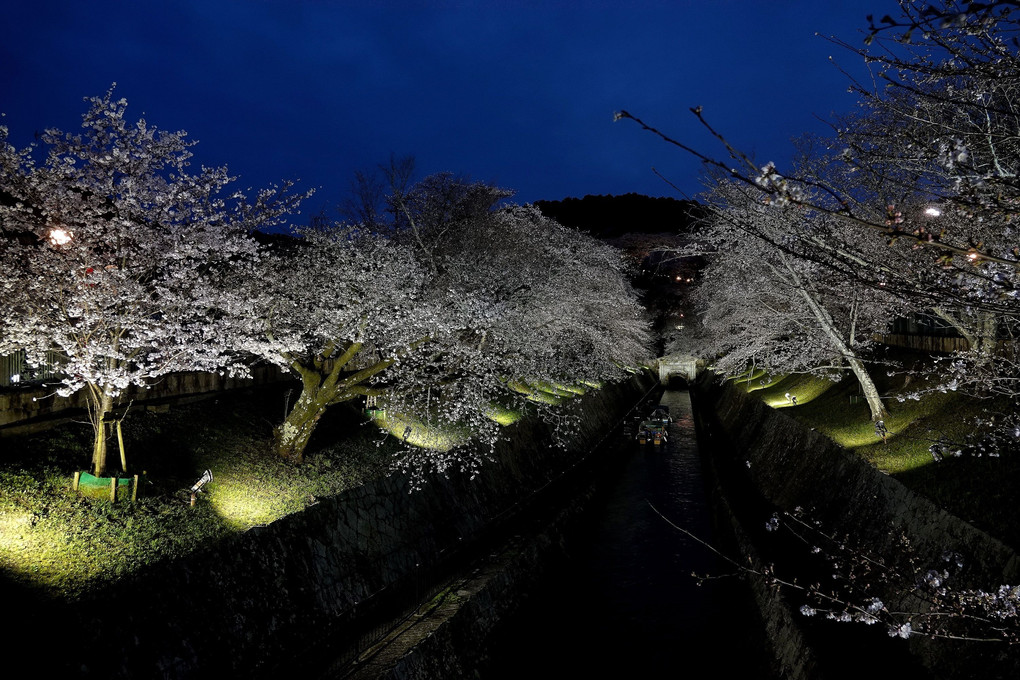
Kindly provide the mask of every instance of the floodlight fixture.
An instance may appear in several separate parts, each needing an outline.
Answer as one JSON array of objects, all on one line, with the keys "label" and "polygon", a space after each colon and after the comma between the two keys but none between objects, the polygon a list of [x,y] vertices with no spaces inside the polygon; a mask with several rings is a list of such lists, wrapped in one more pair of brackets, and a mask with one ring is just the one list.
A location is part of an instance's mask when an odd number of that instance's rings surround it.
[{"label": "floodlight fixture", "polygon": [[191,488],[192,494],[202,491],[205,485],[213,481],[213,477],[211,470],[207,469]]},{"label": "floodlight fixture", "polygon": [[213,477],[211,470],[207,469],[191,488],[190,499],[190,505],[195,506],[197,498],[197,494],[201,492],[207,484],[213,481]]}]

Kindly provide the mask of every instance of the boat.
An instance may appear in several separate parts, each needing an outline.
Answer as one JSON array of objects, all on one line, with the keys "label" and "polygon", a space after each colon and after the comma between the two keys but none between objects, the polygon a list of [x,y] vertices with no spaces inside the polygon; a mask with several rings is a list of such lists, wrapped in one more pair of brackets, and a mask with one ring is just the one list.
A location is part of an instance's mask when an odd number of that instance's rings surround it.
[{"label": "boat", "polygon": [[661,416],[649,418],[641,422],[638,428],[638,432],[636,437],[639,443],[643,445],[649,443],[658,446],[666,442],[668,437],[667,430],[668,421],[663,420]]},{"label": "boat", "polygon": [[649,416],[641,421],[637,429],[636,438],[641,445],[651,443],[656,446],[664,444],[668,438],[668,426],[672,421],[668,405],[658,404],[653,407]]}]

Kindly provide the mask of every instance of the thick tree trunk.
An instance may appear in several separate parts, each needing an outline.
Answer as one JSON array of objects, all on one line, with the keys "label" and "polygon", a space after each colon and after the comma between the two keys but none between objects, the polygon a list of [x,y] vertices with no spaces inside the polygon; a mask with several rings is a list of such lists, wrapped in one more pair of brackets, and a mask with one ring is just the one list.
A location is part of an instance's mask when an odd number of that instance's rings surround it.
[{"label": "thick tree trunk", "polygon": [[274,444],[276,452],[287,460],[298,463],[303,462],[304,452],[321,416],[330,405],[378,392],[364,387],[364,383],[393,364],[393,359],[381,360],[367,367],[340,378],[343,370],[362,349],[362,343],[350,343],[336,359],[329,359],[335,346],[330,342],[319,355],[308,363],[292,358],[291,369],[299,375],[302,381],[302,392],[292,410],[274,432]]},{"label": "thick tree trunk", "polygon": [[325,394],[319,386],[309,384],[305,382],[301,395],[286,419],[274,430],[274,444],[276,452],[287,460],[298,463],[303,462],[304,452],[319,420],[331,402],[331,395]]}]

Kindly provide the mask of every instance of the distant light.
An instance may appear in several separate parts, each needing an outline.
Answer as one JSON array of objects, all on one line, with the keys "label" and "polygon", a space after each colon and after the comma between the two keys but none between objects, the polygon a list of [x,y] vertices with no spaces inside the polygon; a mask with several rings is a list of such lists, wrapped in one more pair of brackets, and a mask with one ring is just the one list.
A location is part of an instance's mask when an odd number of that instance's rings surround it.
[{"label": "distant light", "polygon": [[933,217],[939,217],[941,214],[941,210],[935,207],[929,207],[924,211],[927,216]]},{"label": "distant light", "polygon": [[16,373],[10,376],[10,382],[13,383],[19,383],[21,378],[20,379],[20,374]]},{"label": "distant light", "polygon": [[970,252],[967,256],[969,260],[974,261],[978,259],[979,258],[979,254],[975,252]]},{"label": "distant light", "polygon": [[71,232],[61,228],[52,228],[49,232],[47,238],[53,245],[58,246],[68,244],[72,239],[72,234]]}]

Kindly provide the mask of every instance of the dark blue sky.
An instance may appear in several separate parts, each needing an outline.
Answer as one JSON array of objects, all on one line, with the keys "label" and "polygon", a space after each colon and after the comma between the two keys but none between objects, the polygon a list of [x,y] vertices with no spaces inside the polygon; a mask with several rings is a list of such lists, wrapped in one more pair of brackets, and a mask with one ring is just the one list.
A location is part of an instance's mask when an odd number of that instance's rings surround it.
[{"label": "dark blue sky", "polygon": [[863,70],[857,59],[814,34],[836,35],[859,45],[867,14],[893,13],[893,0],[712,0],[561,2],[356,2],[296,0],[25,0],[4,4],[0,48],[0,111],[16,145],[27,145],[36,129],[78,127],[86,96],[102,94],[115,80],[132,113],[163,129],[183,129],[200,142],[195,150],[197,163],[229,166],[243,188],[291,178],[321,189],[306,206],[314,211],[337,202],[355,170],[372,168],[395,154],[416,156],[420,174],[447,170],[517,190],[517,202],[598,194],[678,195],[650,171],[653,165],[690,196],[700,191],[698,164],[627,122],[612,123],[613,111],[624,108],[686,142],[716,153],[718,149],[698,127],[688,108],[699,105],[715,125],[761,161],[774,160],[781,166],[791,157],[791,137],[827,129],[816,119],[853,108],[844,77],[827,61],[830,55],[855,73]]}]

